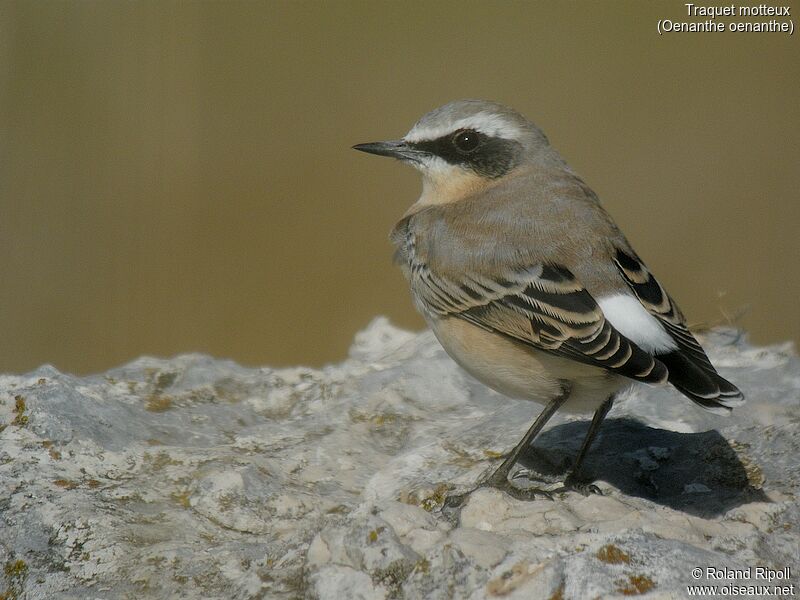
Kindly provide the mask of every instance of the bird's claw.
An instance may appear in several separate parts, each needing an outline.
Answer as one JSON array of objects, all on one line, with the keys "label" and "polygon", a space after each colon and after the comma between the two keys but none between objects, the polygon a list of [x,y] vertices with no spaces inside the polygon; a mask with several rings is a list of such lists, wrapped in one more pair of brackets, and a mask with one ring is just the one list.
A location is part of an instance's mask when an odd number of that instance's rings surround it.
[{"label": "bird's claw", "polygon": [[580,493],[584,496],[597,495],[604,495],[601,489],[593,483],[579,480],[571,474],[564,481],[563,485],[556,491],[560,493],[564,492],[573,491]]},{"label": "bird's claw", "polygon": [[[563,493],[571,491],[577,492],[585,496],[594,495],[603,495],[602,490],[596,485],[590,482],[580,480],[573,474],[568,475],[562,482],[553,479],[549,479],[542,475],[530,469],[524,468],[520,468],[509,478],[513,481],[523,479],[531,481],[538,481],[549,484],[553,484],[562,483],[559,487],[548,490],[547,493],[551,495],[554,493]],[[502,488],[502,485],[496,487]]]},{"label": "bird's claw", "polygon": [[548,484],[560,483],[560,479],[549,477],[531,469],[522,467],[513,473],[510,478],[512,481],[521,479],[529,481],[536,481]]},{"label": "bird's claw", "polygon": [[[593,483],[580,480],[573,470],[563,481],[556,479],[548,479],[535,471],[527,468],[521,468],[515,471],[509,478],[508,468],[500,468],[472,490],[461,494],[448,495],[445,501],[445,508],[457,508],[463,505],[473,492],[480,488],[491,487],[503,492],[518,500],[527,501],[535,500],[538,496],[553,501],[554,495],[572,491],[580,493],[584,496],[597,495],[604,495],[599,487]],[[512,482],[523,479],[548,484],[548,490],[540,487],[518,487]]]},{"label": "bird's claw", "polygon": [[528,501],[536,500],[537,496],[552,501],[554,500],[552,491],[534,487],[526,488],[519,488],[515,486],[510,481],[504,486],[493,486],[506,493],[517,500]]},{"label": "bird's claw", "polygon": [[[545,498],[549,500],[553,500],[552,491],[550,490],[533,487],[520,488],[515,485],[507,477],[505,473],[501,474],[496,473],[485,481],[480,487],[492,487],[506,493],[515,499],[528,501],[533,500],[538,496]],[[519,479],[518,474],[515,474],[511,479]]]},{"label": "bird's claw", "polygon": [[507,494],[513,498],[524,501],[531,501],[537,499],[537,497],[549,500],[554,500],[553,496],[554,490],[534,487],[518,487],[505,477],[492,476],[472,490],[465,493],[449,495],[445,498],[444,506],[451,509],[461,507],[473,492],[479,489],[490,487],[498,490]]}]

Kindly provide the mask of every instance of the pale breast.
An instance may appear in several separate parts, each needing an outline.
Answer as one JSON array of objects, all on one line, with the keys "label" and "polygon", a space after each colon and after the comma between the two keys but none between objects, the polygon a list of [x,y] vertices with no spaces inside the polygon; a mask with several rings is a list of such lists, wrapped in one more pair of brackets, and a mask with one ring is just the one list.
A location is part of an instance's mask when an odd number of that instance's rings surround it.
[{"label": "pale breast", "polygon": [[623,378],[600,369],[547,353],[488,331],[455,317],[442,319],[427,318],[428,324],[445,350],[458,364],[479,381],[491,388],[509,397],[534,401],[541,404],[547,403],[561,393],[563,382],[569,382],[572,389],[570,398],[562,408],[570,412],[592,412],[609,396],[629,382]]}]

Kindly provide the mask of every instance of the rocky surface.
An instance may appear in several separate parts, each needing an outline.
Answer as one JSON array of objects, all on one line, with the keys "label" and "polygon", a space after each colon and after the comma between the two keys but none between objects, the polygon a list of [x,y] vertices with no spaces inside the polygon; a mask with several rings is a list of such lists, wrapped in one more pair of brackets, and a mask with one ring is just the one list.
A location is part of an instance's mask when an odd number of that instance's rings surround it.
[{"label": "rocky surface", "polygon": [[[713,361],[747,394],[748,404],[726,419],[703,411],[669,388],[634,387],[615,405],[585,466],[605,495],[560,494],[552,500],[518,501],[492,489],[478,489],[459,509],[444,505],[447,495],[470,490],[520,438],[539,410],[534,404],[505,399],[471,380],[444,354],[430,334],[404,333],[380,318],[357,337],[346,362],[319,370],[251,368],[195,354],[164,360],[145,358],[98,376],[77,378],[45,366],[29,374],[0,376],[0,598],[477,598],[685,598],[687,585],[708,582],[691,575],[694,568],[751,569],[751,579],[730,577],[709,584],[797,584],[799,541],[800,362],[789,345],[755,349],[730,329],[704,336]],[[525,459],[545,479],[563,473],[589,422],[558,415]],[[790,580],[756,580],[755,568],[790,569]]]}]

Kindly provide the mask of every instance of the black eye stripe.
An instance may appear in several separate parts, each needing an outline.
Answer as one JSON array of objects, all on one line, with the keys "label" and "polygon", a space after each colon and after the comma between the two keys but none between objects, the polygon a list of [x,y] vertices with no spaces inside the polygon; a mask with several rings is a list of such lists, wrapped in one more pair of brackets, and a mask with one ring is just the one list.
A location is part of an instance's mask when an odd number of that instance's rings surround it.
[{"label": "black eye stripe", "polygon": [[518,164],[524,151],[522,145],[516,141],[487,135],[480,132],[475,132],[479,137],[479,143],[470,151],[465,152],[457,147],[455,143],[455,136],[470,130],[461,130],[443,136],[433,140],[425,140],[410,144],[412,147],[438,157],[449,163],[471,170],[481,176],[491,178],[501,177]]}]

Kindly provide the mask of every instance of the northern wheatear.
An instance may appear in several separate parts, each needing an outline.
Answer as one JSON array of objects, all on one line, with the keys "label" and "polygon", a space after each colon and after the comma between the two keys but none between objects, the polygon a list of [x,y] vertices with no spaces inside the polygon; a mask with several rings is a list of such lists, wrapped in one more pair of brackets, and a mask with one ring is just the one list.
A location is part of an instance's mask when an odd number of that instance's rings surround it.
[{"label": "northern wheatear", "polygon": [[491,102],[461,99],[425,114],[402,140],[355,145],[356,150],[397,158],[422,171],[423,193],[392,230],[391,238],[396,247],[396,258],[410,284],[414,302],[448,354],[471,375],[504,395],[544,403],[544,408],[524,437],[486,482],[522,499],[536,494],[514,487],[508,480],[510,469],[556,410],[594,411],[593,420],[563,487],[587,493],[598,489],[579,480],[579,468],[618,390],[635,381],[657,384],[668,382],[701,407],[722,414],[744,401],[740,390],[719,375],[688,328],[683,314],[643,263],[588,186],[570,168],[535,125],[510,108]]}]

